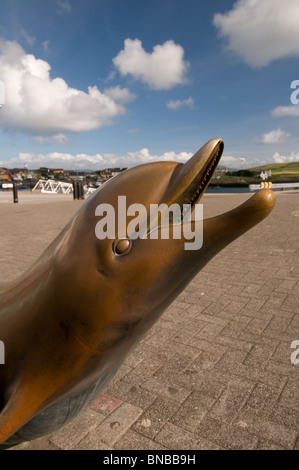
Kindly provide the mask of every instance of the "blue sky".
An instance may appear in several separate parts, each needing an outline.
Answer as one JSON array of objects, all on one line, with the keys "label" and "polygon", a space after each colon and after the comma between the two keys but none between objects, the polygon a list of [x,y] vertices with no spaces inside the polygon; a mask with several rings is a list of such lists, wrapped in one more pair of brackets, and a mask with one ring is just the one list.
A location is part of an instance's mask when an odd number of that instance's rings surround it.
[{"label": "blue sky", "polygon": [[292,80],[299,80],[299,0],[202,0],[143,0],[84,0],[2,0],[0,24],[0,76],[5,88],[5,103],[0,112],[0,135],[1,143],[0,166],[37,168],[41,166],[92,169],[120,166],[125,167],[156,160],[186,160],[209,139],[219,137],[224,138],[225,148],[222,164],[232,168],[244,168],[260,164],[299,160],[298,137],[299,106],[290,102]]}]

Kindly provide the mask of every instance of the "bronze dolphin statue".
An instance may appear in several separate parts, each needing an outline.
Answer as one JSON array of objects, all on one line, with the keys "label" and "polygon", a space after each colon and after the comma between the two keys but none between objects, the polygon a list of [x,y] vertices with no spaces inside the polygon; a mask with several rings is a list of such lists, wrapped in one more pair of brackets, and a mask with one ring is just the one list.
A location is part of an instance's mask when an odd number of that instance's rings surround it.
[{"label": "bronze dolphin statue", "polygon": [[[119,225],[114,239],[98,240],[95,230],[97,207],[101,204],[117,205],[119,195],[126,195],[128,205],[138,202],[146,207],[153,203],[182,204],[190,203],[193,209],[205,191],[223,152],[222,139],[214,139],[205,144],[187,163],[164,162],[150,163],[129,169],[108,181],[84,202],[65,228],[45,251],[30,270],[15,281],[0,289],[0,340],[5,344],[5,364],[0,364],[0,441],[2,449],[51,433],[67,423],[92,402],[117,370],[129,352],[167,307],[209,260],[228,244],[265,218],[275,205],[275,194],[269,190],[260,191],[239,207],[224,214],[203,221],[203,246],[195,251],[184,249],[185,239],[172,237],[152,239],[148,235],[148,220],[144,221],[144,237],[134,239],[124,236]],[[162,224],[157,222],[156,233],[161,233]],[[170,233],[176,222],[172,221]],[[195,227],[195,220],[190,223]]]}]

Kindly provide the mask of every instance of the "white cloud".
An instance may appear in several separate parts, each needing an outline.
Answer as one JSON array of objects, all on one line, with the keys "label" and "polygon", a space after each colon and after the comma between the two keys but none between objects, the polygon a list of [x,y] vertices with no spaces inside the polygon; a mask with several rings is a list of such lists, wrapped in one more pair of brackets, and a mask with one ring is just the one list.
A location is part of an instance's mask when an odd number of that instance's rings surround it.
[{"label": "white cloud", "polygon": [[231,10],[223,14],[219,13],[214,16],[214,24],[218,29],[221,36],[227,39],[227,45],[229,49],[244,60],[249,65],[253,67],[259,67],[268,65],[271,61],[290,56],[299,56],[299,30],[298,26],[299,8],[299,2],[295,0],[238,0],[233,6]]},{"label": "white cloud", "polygon": [[166,103],[166,107],[170,109],[175,111],[180,108],[184,106],[186,106],[190,108],[191,109],[193,109],[194,105],[194,101],[193,98],[189,97],[188,99],[184,100],[170,100]]},{"label": "white cloud", "polygon": [[[172,161],[184,163],[192,157],[194,153],[188,152],[181,152],[177,153],[173,151],[164,152],[163,154],[152,154],[148,148],[143,148],[134,152],[128,152],[124,154],[119,154],[111,153],[90,155],[88,154],[75,154],[59,152],[43,153],[19,153],[18,157],[13,157],[7,162],[2,162],[2,165],[9,167],[22,167],[26,164],[31,168],[38,168],[42,166],[52,168],[62,167],[66,169],[89,169],[93,170],[102,169],[110,167],[131,167],[142,164],[161,161]],[[245,168],[248,163],[244,157],[222,156],[220,163],[221,166],[225,166],[231,168],[239,168],[246,163]]]},{"label": "white cloud", "polygon": [[107,82],[114,80],[116,76],[116,70],[111,70],[107,77],[103,80]]},{"label": "white cloud", "polygon": [[51,67],[46,61],[38,59],[33,54],[26,54],[22,47],[16,42],[0,40],[0,75],[5,87],[6,106],[1,110],[0,119],[0,124],[7,129],[14,129],[38,136],[45,135],[55,135],[67,132],[75,133],[87,131],[111,124],[116,116],[124,114],[126,110],[122,103],[130,101],[135,97],[127,88],[113,87],[103,93],[95,86],[90,86],[87,93],[71,87],[61,78],[50,78],[50,71]]},{"label": "white cloud", "polygon": [[113,154],[97,154],[93,155],[83,154],[78,154],[74,155],[69,153],[54,152],[45,154],[39,153],[19,153],[18,157],[11,158],[9,162],[1,162],[5,167],[23,167],[25,163],[30,168],[35,169],[42,166],[56,168],[61,167],[67,169],[92,169],[90,170],[104,169],[110,167],[130,167],[146,163],[160,161],[175,161],[185,163],[193,154],[185,152],[177,153],[172,151],[166,152],[160,155],[152,155],[147,147],[135,152],[129,152],[123,155]]},{"label": "white cloud", "polygon": [[286,163],[299,161],[299,152],[291,152],[291,154],[287,156],[283,156],[277,152],[272,156],[273,161],[276,163]]},{"label": "white cloud", "polygon": [[184,49],[170,40],[161,45],[156,45],[151,53],[146,52],[142,46],[142,42],[138,39],[131,39],[127,38],[124,42],[124,47],[112,61],[122,75],[130,75],[139,80],[145,83],[151,88],[157,90],[169,90],[175,86],[186,82],[186,74],[189,64],[184,61]]},{"label": "white cloud", "polygon": [[105,95],[109,97],[115,101],[124,104],[135,100],[136,99],[136,95],[132,93],[127,89],[129,88],[122,88],[119,86],[114,86],[116,87],[106,88],[104,91]]},{"label": "white cloud", "polygon": [[27,44],[31,47],[33,46],[36,41],[36,38],[30,35],[25,29],[21,29],[20,34],[25,40]]},{"label": "white cloud", "polygon": [[71,6],[68,0],[56,0],[58,7],[58,12],[61,13],[70,13],[71,9]]},{"label": "white cloud", "polygon": [[37,136],[32,139],[42,145],[58,144],[64,146],[69,145],[70,143],[69,139],[62,133],[51,136]]},{"label": "white cloud", "polygon": [[[23,167],[25,163],[30,168],[34,169],[43,166],[51,168],[80,169],[86,169],[97,170],[112,167],[131,167],[142,164],[160,161],[172,161],[184,163],[192,157],[194,153],[188,152],[183,152],[177,153],[173,151],[169,151],[162,154],[152,154],[148,148],[144,148],[133,152],[128,152],[122,155],[113,153],[89,155],[90,154],[75,154],[59,152],[45,153],[19,153],[18,157],[11,158],[9,162],[2,162],[2,165],[8,167]],[[244,157],[222,156],[220,165],[230,168],[235,168],[248,167],[248,163]]]},{"label": "white cloud", "polygon": [[3,82],[0,79],[0,109],[5,103],[5,91]]},{"label": "white cloud", "polygon": [[299,117],[299,105],[292,105],[290,106],[279,106],[275,108],[272,112],[272,115],[275,117],[292,116]]},{"label": "white cloud", "polygon": [[46,41],[42,42],[42,45],[45,53],[48,53],[49,52],[49,48],[50,40],[44,40]]},{"label": "white cloud", "polygon": [[287,140],[290,136],[290,134],[278,128],[279,129],[273,130],[268,133],[263,134],[262,139],[261,137],[261,142],[265,144],[275,144],[283,142]]},{"label": "white cloud", "polygon": [[243,157],[224,156],[221,157],[220,165],[223,166],[230,168],[240,168],[246,161],[247,160]]}]

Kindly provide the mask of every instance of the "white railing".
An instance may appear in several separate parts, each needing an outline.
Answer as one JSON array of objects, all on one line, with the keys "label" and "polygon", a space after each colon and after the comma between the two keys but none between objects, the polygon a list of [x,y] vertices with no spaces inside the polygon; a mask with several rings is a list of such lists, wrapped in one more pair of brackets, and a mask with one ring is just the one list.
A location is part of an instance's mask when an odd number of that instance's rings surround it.
[{"label": "white railing", "polygon": [[[64,182],[48,179],[50,180],[40,179],[36,184],[32,190],[33,191],[41,191],[41,193],[54,194],[62,193],[63,194],[73,194],[73,184],[71,183]],[[84,185],[84,193],[86,197],[93,193],[97,188],[91,187]]]},{"label": "white railing", "polygon": [[277,183],[263,182],[260,184],[251,184],[249,185],[249,189],[250,191],[254,191],[259,190],[264,188],[275,189],[287,190],[294,189],[299,189],[299,182],[293,183]]},{"label": "white railing", "polygon": [[49,179],[50,180],[40,179],[36,184],[33,189],[33,191],[35,191],[39,190],[43,193],[54,194],[62,193],[63,194],[71,194],[73,191],[73,185],[70,183],[53,180]]}]

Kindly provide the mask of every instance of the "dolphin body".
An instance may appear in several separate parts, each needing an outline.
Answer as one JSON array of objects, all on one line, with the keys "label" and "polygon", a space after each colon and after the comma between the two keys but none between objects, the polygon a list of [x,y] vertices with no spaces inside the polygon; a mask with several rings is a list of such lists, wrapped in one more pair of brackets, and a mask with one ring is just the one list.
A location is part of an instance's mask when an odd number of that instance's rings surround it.
[{"label": "dolphin body", "polygon": [[[151,163],[132,168],[111,179],[85,201],[64,229],[29,270],[19,278],[0,290],[0,339],[5,345],[5,364],[0,364],[0,449],[4,449],[52,432],[66,424],[91,403],[114,374],[130,351],[204,265],[223,248],[266,217],[275,205],[275,194],[270,190],[261,190],[242,205],[224,214],[203,221],[203,246],[195,251],[184,249],[185,239],[176,239],[150,238],[148,220],[144,221],[144,238],[131,239],[122,233],[119,226],[114,240],[109,239],[99,240],[95,235],[96,208],[103,203],[117,207],[118,195],[126,195],[128,205],[138,202],[148,208],[150,204],[191,204],[193,209],[203,194],[222,155],[223,143],[221,139],[214,139],[206,143],[187,163],[163,162]],[[154,228],[159,235],[163,225],[161,220]]]}]

